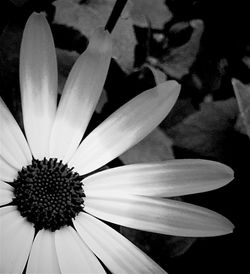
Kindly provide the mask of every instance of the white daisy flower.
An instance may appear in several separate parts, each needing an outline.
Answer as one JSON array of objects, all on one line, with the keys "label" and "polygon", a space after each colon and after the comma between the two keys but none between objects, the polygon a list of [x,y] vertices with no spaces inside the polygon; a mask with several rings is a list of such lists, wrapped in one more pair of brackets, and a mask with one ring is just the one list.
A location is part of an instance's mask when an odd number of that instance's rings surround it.
[{"label": "white daisy flower", "polygon": [[164,234],[196,237],[215,236],[230,233],[234,226],[224,217],[210,210],[186,203],[164,198],[212,190],[227,184],[233,177],[233,172],[229,167],[217,162],[202,160],[174,160],[165,162],[129,165],[92,173],[140,141],[160,123],[171,109],[177,98],[181,87],[176,81],[168,81],[142,93],[116,111],[95,129],[82,141],[81,140],[98,101],[107,73],[111,57],[111,40],[107,31],[99,30],[94,33],[86,50],[78,59],[72,69],[66,83],[58,107],[57,103],[57,67],[55,49],[51,32],[45,17],[39,14],[32,14],[26,25],[21,46],[20,71],[21,96],[25,136],[1,98],[0,103],[0,123],[1,127],[0,148],[0,206],[0,273],[22,273],[24,269],[28,273],[106,273],[100,261],[113,273],[166,273],[161,267],[129,241],[101,220],[141,230]]}]

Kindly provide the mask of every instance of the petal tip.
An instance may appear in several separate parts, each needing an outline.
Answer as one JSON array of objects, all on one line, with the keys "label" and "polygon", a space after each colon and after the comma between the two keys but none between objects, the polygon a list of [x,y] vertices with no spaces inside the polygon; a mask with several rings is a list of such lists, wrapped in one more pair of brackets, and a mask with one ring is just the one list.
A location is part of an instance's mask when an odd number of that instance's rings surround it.
[{"label": "petal tip", "polygon": [[232,168],[225,164],[220,162],[210,160],[198,159],[197,159],[202,166],[203,164],[204,171],[207,170],[211,180],[211,182],[213,181],[212,179],[217,182],[215,189],[222,187],[231,182],[234,178],[234,171]]},{"label": "petal tip", "polygon": [[110,34],[108,31],[101,27],[100,27],[96,29],[95,29],[92,34],[90,38],[89,48],[90,48],[93,50],[99,51],[100,53],[112,51],[112,41],[110,35]]},{"label": "petal tip", "polygon": [[224,217],[225,219],[225,223],[224,221],[223,227],[220,234],[218,234],[218,236],[223,235],[229,234],[233,233],[233,232],[235,228],[234,224],[231,221]]},{"label": "petal tip", "polygon": [[213,212],[215,217],[213,221],[211,218],[210,223],[211,225],[210,230],[207,235],[203,235],[206,237],[212,236],[220,236],[229,234],[233,233],[235,227],[233,223],[227,218],[219,213],[215,212]]},{"label": "petal tip", "polygon": [[47,22],[46,18],[42,13],[34,12],[29,16],[29,17],[27,21],[27,25],[28,23],[31,24],[41,24],[42,21],[46,21]]},{"label": "petal tip", "polygon": [[164,96],[170,97],[169,98],[169,99],[172,98],[174,103],[175,103],[180,94],[181,86],[177,81],[173,80],[169,80],[157,85],[157,89],[160,91],[158,92]]},{"label": "petal tip", "polygon": [[[32,41],[33,35],[35,35],[39,36],[40,33],[42,35],[43,32],[50,33],[50,28],[49,24],[45,16],[41,13],[33,12],[29,17],[26,23],[24,31],[28,37],[26,37],[27,41],[27,43],[31,43],[29,42]],[[50,35],[52,34],[48,34]],[[22,42],[23,44],[23,41]]]},{"label": "petal tip", "polygon": [[234,178],[234,170],[228,166],[225,165],[225,172],[226,170],[228,177],[229,175],[230,180],[233,180]]},{"label": "petal tip", "polygon": [[220,165],[221,172],[223,173],[224,178],[226,182],[227,183],[231,182],[234,178],[234,170],[230,167],[229,166],[222,163],[216,163]]},{"label": "petal tip", "polygon": [[231,81],[232,85],[234,86],[240,83],[240,81],[238,79],[234,78],[232,78]]},{"label": "petal tip", "polygon": [[178,93],[178,95],[181,89],[181,84],[180,84],[175,80],[169,80],[164,83],[166,83],[166,87],[169,89],[173,90],[174,93]]}]

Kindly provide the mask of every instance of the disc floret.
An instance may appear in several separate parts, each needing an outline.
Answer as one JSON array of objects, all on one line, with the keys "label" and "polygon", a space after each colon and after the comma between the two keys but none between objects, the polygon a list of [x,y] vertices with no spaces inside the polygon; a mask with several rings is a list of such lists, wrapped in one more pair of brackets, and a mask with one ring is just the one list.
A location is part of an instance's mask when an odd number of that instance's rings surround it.
[{"label": "disc floret", "polygon": [[36,229],[47,229],[54,231],[72,223],[72,218],[75,218],[82,210],[83,212],[85,194],[84,193],[80,175],[74,171],[65,164],[55,158],[45,159],[41,160],[33,159],[31,164],[23,168],[18,173],[17,179],[14,180],[13,184],[15,197],[13,201],[22,216],[27,218],[28,221],[33,223]]}]

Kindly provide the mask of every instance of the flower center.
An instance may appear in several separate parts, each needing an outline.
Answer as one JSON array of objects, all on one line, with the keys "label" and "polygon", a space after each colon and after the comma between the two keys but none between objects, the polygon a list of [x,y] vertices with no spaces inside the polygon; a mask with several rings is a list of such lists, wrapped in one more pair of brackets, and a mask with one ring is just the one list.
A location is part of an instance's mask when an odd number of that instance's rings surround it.
[{"label": "flower center", "polygon": [[39,160],[33,159],[31,164],[19,171],[17,179],[13,182],[14,192],[14,196],[13,203],[16,205],[22,216],[27,218],[27,220],[33,223],[36,229],[47,229],[54,231],[66,225],[71,225],[73,219],[79,212],[83,211],[84,203],[84,196],[83,185],[79,174],[73,171],[60,161],[50,158],[48,161],[45,157],[43,160]]}]

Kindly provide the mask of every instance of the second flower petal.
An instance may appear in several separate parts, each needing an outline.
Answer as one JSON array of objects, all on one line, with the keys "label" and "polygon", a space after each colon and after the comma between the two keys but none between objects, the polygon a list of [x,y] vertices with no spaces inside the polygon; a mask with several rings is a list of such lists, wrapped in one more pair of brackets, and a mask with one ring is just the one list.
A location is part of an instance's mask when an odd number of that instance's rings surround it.
[{"label": "second flower petal", "polygon": [[51,32],[48,24],[44,16],[40,14],[33,13],[28,20],[24,32],[21,46],[20,61],[20,81],[22,105],[23,116],[25,132],[33,155],[38,159],[48,156],[48,152],[49,138],[53,121],[55,116],[57,99],[57,67],[55,49]]},{"label": "second flower petal", "polygon": [[8,184],[3,182],[0,179],[0,206],[7,204],[11,202],[13,198],[13,187]]},{"label": "second flower petal", "polygon": [[95,108],[103,88],[107,73],[111,57],[111,53],[112,46],[110,37],[108,32],[100,29],[97,29],[90,39],[90,42],[85,52],[78,58],[71,71],[68,78],[60,101],[52,131],[50,143],[50,157],[54,157],[62,159],[66,161],[70,158],[78,146],[91,117]]},{"label": "second flower petal", "polygon": [[56,253],[55,244],[55,233],[52,232],[47,230],[40,230],[37,234],[33,243],[28,263],[26,273],[29,274],[34,274],[32,273],[41,274],[54,274],[61,273]]},{"label": "second flower petal", "polygon": [[[0,128],[1,132],[0,137],[0,155],[4,161],[5,161],[11,166],[17,168],[15,169],[20,169],[24,166],[31,162],[32,157],[26,140],[20,128],[8,108],[0,97]],[[1,169],[8,168],[5,164]],[[9,171],[11,171],[10,169],[9,167]]]},{"label": "second flower petal", "polygon": [[0,252],[0,273],[23,273],[24,268],[28,258],[35,232],[33,226],[29,223],[22,217],[14,206],[7,206],[0,209],[0,241],[1,245]]},{"label": "second flower petal", "polygon": [[158,233],[178,236],[199,237],[215,236],[227,234],[232,232],[233,226],[231,222],[221,215],[213,211],[197,206],[186,203],[168,199],[146,197],[142,196],[116,196],[98,197],[86,197],[84,210],[98,218],[111,222],[136,229],[141,230]]},{"label": "second flower petal", "polygon": [[153,130],[166,116],[173,106],[179,94],[180,86],[176,81],[167,81],[155,87],[140,94],[123,106],[110,116],[100,125],[87,136],[83,141],[73,157],[69,162],[69,165],[75,168],[78,173],[83,174],[90,172],[102,166],[112,160],[137,143]]},{"label": "second flower petal", "polygon": [[75,230],[71,227],[67,227],[56,231],[55,236],[56,249],[59,263],[60,267],[62,273],[75,273],[73,274],[82,273],[97,273],[104,274],[105,272],[103,268],[98,260],[93,253],[86,244],[82,241],[80,237]]},{"label": "second flower petal", "polygon": [[13,167],[9,164],[0,156],[0,180],[6,181],[8,182],[12,182],[16,177],[18,173],[18,171],[17,169]]},{"label": "second flower petal", "polygon": [[151,259],[128,240],[120,234],[99,220],[87,214],[80,213],[74,222],[75,227],[82,238],[95,254],[109,269],[113,273],[121,274],[132,273],[140,273],[163,274],[167,273]]},{"label": "second flower petal", "polygon": [[132,194],[148,196],[169,197],[178,196],[202,192],[212,190],[221,187],[230,182],[233,178],[233,171],[227,165],[212,161],[197,159],[186,159],[182,160],[172,160],[160,163],[137,164],[124,166],[105,170],[89,176],[83,180],[84,185],[84,189],[86,196],[95,195],[109,195],[110,193],[117,194]]}]

